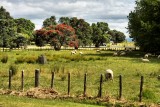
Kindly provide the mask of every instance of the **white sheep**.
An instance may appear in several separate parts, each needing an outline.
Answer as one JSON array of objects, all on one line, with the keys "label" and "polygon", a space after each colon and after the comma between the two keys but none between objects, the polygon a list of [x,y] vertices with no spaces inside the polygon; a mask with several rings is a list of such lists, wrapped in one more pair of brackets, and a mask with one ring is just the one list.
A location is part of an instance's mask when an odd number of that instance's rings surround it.
[{"label": "white sheep", "polygon": [[145,54],[144,57],[144,58],[148,58],[149,56],[149,54]]},{"label": "white sheep", "polygon": [[126,55],[126,52],[122,51],[120,52],[120,56]]},{"label": "white sheep", "polygon": [[143,58],[140,59],[144,62],[150,62],[149,59]]},{"label": "white sheep", "polygon": [[102,51],[99,50],[97,50],[95,51],[100,53]]},{"label": "white sheep", "polygon": [[118,56],[118,54],[119,53],[115,52],[114,51],[113,56]]},{"label": "white sheep", "polygon": [[71,55],[78,53],[76,52],[78,51],[75,50],[71,51]]},{"label": "white sheep", "polygon": [[79,52],[80,55],[84,54],[82,53],[84,52]]},{"label": "white sheep", "polygon": [[108,69],[106,70],[105,79],[108,80],[110,79],[113,80],[113,71],[111,69]]},{"label": "white sheep", "polygon": [[158,59],[160,59],[160,55],[158,55]]}]

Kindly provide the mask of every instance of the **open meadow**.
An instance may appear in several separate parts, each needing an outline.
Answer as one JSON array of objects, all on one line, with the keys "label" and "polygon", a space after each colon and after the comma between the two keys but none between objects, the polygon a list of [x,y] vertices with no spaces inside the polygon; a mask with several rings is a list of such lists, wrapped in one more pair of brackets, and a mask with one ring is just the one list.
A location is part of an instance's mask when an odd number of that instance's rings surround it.
[{"label": "open meadow", "polygon": [[[5,63],[0,62],[0,89],[8,89],[8,72],[11,65],[15,70],[15,74],[12,78],[12,90],[21,90],[21,71],[24,70],[24,91],[34,87],[34,74],[35,69],[40,69],[40,88],[50,88],[51,82],[51,71],[55,72],[54,88],[58,93],[60,95],[67,95],[67,80],[69,71],[71,74],[71,81],[70,96],[79,96],[83,94],[84,74],[87,73],[87,87],[86,92],[87,96],[94,97],[92,96],[97,96],[99,87],[100,76],[102,73],[104,78],[105,69],[112,69],[114,73],[114,81],[104,81],[102,85],[102,97],[112,99],[117,99],[119,95],[119,75],[122,75],[122,100],[125,102],[138,102],[139,97],[140,79],[141,76],[144,76],[144,82],[142,102],[149,104],[151,103],[160,104],[160,82],[157,78],[160,73],[160,60],[155,56],[149,57],[150,62],[146,63],[141,61],[141,57],[143,57],[145,53],[137,51],[127,52],[127,54],[122,56],[113,56],[114,51],[103,50],[99,52],[95,50],[78,50],[76,54],[71,55],[71,50],[66,50],[56,51],[52,50],[44,51],[43,50],[39,51],[30,51],[20,50],[22,51],[0,52],[0,57],[1,61],[4,57],[8,56],[8,61]],[[37,61],[38,56],[42,55],[42,54],[46,56],[47,60],[47,64],[38,64]],[[84,54],[79,54],[80,51]]]}]

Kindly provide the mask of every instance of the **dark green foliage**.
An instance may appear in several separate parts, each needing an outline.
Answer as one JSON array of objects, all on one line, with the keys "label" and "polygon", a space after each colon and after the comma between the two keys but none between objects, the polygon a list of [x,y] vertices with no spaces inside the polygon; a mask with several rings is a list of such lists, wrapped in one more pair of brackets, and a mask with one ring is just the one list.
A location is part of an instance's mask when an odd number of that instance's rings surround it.
[{"label": "dark green foliage", "polygon": [[140,1],[136,1],[136,5],[135,10],[130,13],[128,17],[129,21],[128,26],[128,30],[130,34],[130,37],[135,41],[137,46],[140,46],[140,48],[142,51],[155,53],[159,53],[160,51],[160,17],[160,1],[158,0],[138,0]]},{"label": "dark green foliage", "polygon": [[4,6],[1,6],[0,9],[0,19],[13,19],[10,15],[10,13],[6,11],[7,10],[2,7]]},{"label": "dark green foliage", "polygon": [[108,24],[104,22],[97,22],[97,24],[93,23],[92,26],[93,33],[92,36],[92,40],[95,45],[95,47],[99,47],[100,46],[104,44],[102,43],[108,43],[110,40],[110,35],[107,33],[109,30]]},{"label": "dark green foliage", "polygon": [[125,36],[124,33],[121,32],[116,30],[111,30],[108,32],[111,36],[111,40],[115,43],[120,43],[124,41],[125,40]]},{"label": "dark green foliage", "polygon": [[19,46],[25,46],[27,42],[27,40],[29,40],[33,39],[33,38],[32,34],[35,27],[35,25],[29,20],[27,20],[23,18],[18,19],[14,19],[10,16],[9,12],[7,12],[2,6],[0,9],[0,46],[3,47],[9,48],[11,49],[17,47],[19,48]]},{"label": "dark green foliage", "polygon": [[21,33],[28,34],[30,36],[31,36],[33,31],[35,27],[35,25],[29,20],[22,18],[18,18],[20,19],[15,19],[15,21],[17,28],[17,33]]},{"label": "dark green foliage", "polygon": [[51,16],[51,17],[44,20],[43,22],[43,26],[44,28],[58,24],[56,22],[56,17],[55,16]]}]

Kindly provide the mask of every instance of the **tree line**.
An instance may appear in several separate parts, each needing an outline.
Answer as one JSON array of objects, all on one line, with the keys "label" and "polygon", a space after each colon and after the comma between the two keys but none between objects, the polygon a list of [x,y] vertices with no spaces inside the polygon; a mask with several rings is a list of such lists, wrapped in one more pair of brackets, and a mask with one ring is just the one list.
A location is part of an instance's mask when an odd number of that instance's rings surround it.
[{"label": "tree line", "polygon": [[160,1],[158,0],[138,0],[134,3],[136,3],[136,6],[134,10],[129,13],[128,20],[129,20],[128,25],[128,30],[131,38],[133,38],[133,40],[137,46],[139,46],[142,51],[149,52],[153,53],[160,54]]},{"label": "tree line", "polygon": [[78,49],[79,46],[86,47],[84,46],[89,46],[93,44],[97,47],[98,47],[105,44],[103,43],[107,43],[111,41],[118,43],[122,42],[125,40],[125,36],[122,32],[115,30],[110,30],[108,23],[104,22],[99,22],[90,24],[83,19],[79,19],[76,17],[70,17],[72,18],[66,17],[60,17],[58,22],[56,22],[56,17],[52,16],[48,18],[46,18],[43,22],[42,28],[38,30],[33,30],[35,29],[35,25],[30,20],[23,18],[14,19],[6,9],[2,6],[0,8],[0,47],[11,48],[9,49],[15,48],[19,48],[22,46],[26,46],[32,42],[35,42],[36,45],[41,47],[42,46],[46,46],[44,45],[49,44],[54,47],[55,50],[60,50],[62,45],[63,46],[71,46],[76,48],[74,49]]}]

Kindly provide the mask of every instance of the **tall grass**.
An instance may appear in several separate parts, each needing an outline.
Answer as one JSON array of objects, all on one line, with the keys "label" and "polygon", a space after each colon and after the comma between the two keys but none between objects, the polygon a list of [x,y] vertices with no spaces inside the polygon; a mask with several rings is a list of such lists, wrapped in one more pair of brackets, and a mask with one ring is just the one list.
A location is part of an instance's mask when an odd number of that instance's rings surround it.
[{"label": "tall grass", "polygon": [[[78,54],[74,55],[70,55],[70,51],[24,51],[18,52],[14,51],[10,52],[5,52],[8,56],[8,62],[5,64],[0,62],[0,81],[2,81],[0,84],[0,88],[7,88],[8,76],[8,70],[10,64],[14,63],[18,66],[18,70],[17,74],[13,78],[12,89],[19,89],[20,87],[21,71],[24,70],[25,82],[25,91],[29,88],[34,87],[34,73],[35,69],[41,69],[40,76],[40,87],[50,87],[51,73],[53,70],[55,73],[55,82],[54,87],[59,93],[63,95],[67,93],[67,73],[71,72],[71,94],[76,96],[83,93],[83,84],[84,74],[87,73],[87,95],[92,96],[97,96],[98,92],[100,74],[104,74],[106,69],[112,69],[114,73],[114,81],[107,81],[103,83],[103,97],[108,96],[113,98],[117,98],[118,94],[118,76],[122,74],[123,88],[123,98],[130,101],[137,101],[139,93],[139,89],[140,77],[142,74],[144,77],[144,90],[148,90],[154,93],[154,97],[148,97],[142,100],[145,102],[153,102],[157,103],[160,102],[159,95],[160,97],[160,85],[157,79],[157,75],[159,75],[160,67],[160,61],[155,57],[150,57],[151,63],[145,63],[141,62],[140,58],[144,54],[139,52],[134,52],[128,53],[126,56],[112,57],[113,51],[103,51],[100,53],[95,52],[97,51],[92,50],[86,51],[88,50],[82,50],[84,54],[82,56]],[[17,59],[20,58],[31,59],[36,60],[40,54],[45,55],[49,63],[42,65],[35,62],[33,63],[29,63],[24,60],[17,63]],[[143,92],[148,94],[150,92]]]}]

